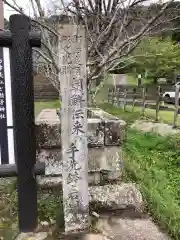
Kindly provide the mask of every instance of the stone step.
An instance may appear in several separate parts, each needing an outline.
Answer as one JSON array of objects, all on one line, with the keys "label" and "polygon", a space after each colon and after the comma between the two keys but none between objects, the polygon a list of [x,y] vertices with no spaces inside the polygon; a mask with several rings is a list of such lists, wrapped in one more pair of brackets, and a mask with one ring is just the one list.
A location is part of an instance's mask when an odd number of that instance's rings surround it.
[{"label": "stone step", "polygon": [[101,212],[105,210],[107,211],[112,210],[116,211],[117,210],[130,208],[137,212],[143,212],[144,208],[143,198],[142,197],[141,193],[136,184],[132,183],[122,183],[120,184],[109,185],[101,186],[89,186],[90,203],[91,203],[93,209],[98,212]]},{"label": "stone step", "polygon": [[[120,179],[123,171],[123,154],[121,148],[116,146],[110,146],[112,147],[93,148],[89,148],[88,153],[88,170],[89,184],[94,185],[100,184],[102,185],[108,182],[113,182]],[[60,149],[44,149],[39,153],[37,155],[37,160],[45,163],[46,168],[45,169],[45,176],[39,178],[39,184],[42,185],[52,186],[54,185],[61,184],[62,180],[62,154]]]},{"label": "stone step", "polygon": [[[130,209],[136,212],[142,213],[144,210],[145,205],[144,207],[143,199],[141,193],[136,184],[132,183],[121,183],[119,184],[99,186],[89,186],[89,195],[90,211],[94,211],[98,214],[102,214],[108,212],[113,212],[123,210]],[[44,189],[40,190],[41,194],[42,195],[51,196],[58,197],[62,196],[62,188],[56,189],[56,191],[54,191],[53,187],[52,187],[48,189]]]},{"label": "stone step", "polygon": [[166,234],[161,231],[150,218],[136,219],[122,218],[117,216],[113,217],[114,216],[105,215],[107,216],[102,216],[98,221],[96,225],[96,227],[97,231],[101,233],[97,237],[91,238],[87,238],[87,240],[108,240],[112,239],[127,240],[171,240],[171,238]]},{"label": "stone step", "polygon": [[[88,118],[88,130],[87,135],[88,141],[88,145],[92,147],[101,146],[117,146],[121,144],[125,141],[126,137],[126,132],[127,126],[126,122],[115,117],[109,114],[98,108],[94,109],[89,108],[88,111],[90,116]],[[37,117],[36,121],[36,125],[37,147],[40,148],[48,148],[61,147],[61,134],[60,132],[61,128],[61,124],[56,109],[43,109]]]}]

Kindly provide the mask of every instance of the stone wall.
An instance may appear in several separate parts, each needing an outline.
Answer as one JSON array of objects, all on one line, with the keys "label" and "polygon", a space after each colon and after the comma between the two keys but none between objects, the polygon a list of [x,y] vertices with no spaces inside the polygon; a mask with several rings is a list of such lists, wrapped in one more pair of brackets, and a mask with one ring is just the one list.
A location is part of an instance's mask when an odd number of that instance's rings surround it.
[{"label": "stone wall", "polygon": [[[118,179],[121,175],[122,171],[122,154],[121,150],[119,146],[123,143],[126,138],[126,123],[123,121],[97,108],[97,109],[89,109],[88,128],[88,145],[89,149],[88,153],[89,169],[89,184],[103,184],[106,180],[111,181]],[[61,124],[58,116],[56,110],[48,109],[44,109],[40,114],[37,119],[36,134],[37,132],[37,160],[41,162],[45,162],[46,168],[46,176],[40,178],[40,184],[61,183],[62,169],[61,144],[61,133],[60,135]]]},{"label": "stone wall", "polygon": [[34,94],[35,100],[51,100],[58,99],[59,95],[58,92],[50,82],[47,78],[41,75],[35,75],[34,78]]}]

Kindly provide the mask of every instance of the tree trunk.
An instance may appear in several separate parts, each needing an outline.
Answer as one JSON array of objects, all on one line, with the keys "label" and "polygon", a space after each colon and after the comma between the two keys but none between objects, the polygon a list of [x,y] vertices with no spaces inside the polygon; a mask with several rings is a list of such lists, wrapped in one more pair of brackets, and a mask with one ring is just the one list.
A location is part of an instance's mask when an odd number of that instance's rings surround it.
[{"label": "tree trunk", "polygon": [[157,84],[158,80],[158,78],[156,76],[154,79],[154,84]]}]

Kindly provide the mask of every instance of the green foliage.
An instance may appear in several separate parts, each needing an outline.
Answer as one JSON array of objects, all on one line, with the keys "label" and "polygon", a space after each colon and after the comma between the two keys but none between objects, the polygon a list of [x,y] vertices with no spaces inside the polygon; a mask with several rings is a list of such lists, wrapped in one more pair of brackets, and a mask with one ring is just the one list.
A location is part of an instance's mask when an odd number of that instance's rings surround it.
[{"label": "green foliage", "polygon": [[179,226],[180,218],[180,192],[179,188],[180,182],[180,139],[175,137],[172,138],[159,136],[153,134],[147,133],[141,133],[131,130],[128,134],[128,138],[125,147],[126,158],[125,159],[125,167],[127,174],[128,178],[132,180],[137,182],[140,186],[143,194],[148,204],[148,209],[151,213],[156,221],[158,221],[159,225],[169,232],[174,239],[180,239],[180,230]]},{"label": "green foliage", "polygon": [[54,100],[50,101],[36,101],[34,105],[35,105],[35,115],[37,116],[40,112],[42,110],[48,108],[53,109],[57,108],[55,109],[59,109],[60,107],[60,101],[58,100]]},{"label": "green foliage", "polygon": [[142,118],[139,112],[140,111],[131,112],[133,111],[125,111],[121,108],[116,107],[109,103],[105,103],[103,104],[99,104],[99,107],[105,111],[113,115],[118,117],[123,120],[127,122],[127,124],[132,124],[135,120],[142,119],[154,119],[151,117],[147,117],[149,116],[143,117]]},{"label": "green foliage", "polygon": [[167,77],[165,78],[169,78],[172,80],[175,73],[177,73],[180,69],[180,47],[179,45],[172,42],[170,38],[166,38],[164,41],[162,38],[158,38],[152,37],[154,38],[150,38],[143,40],[133,53],[134,58],[133,59],[134,62],[132,66],[135,70],[137,72],[145,75],[146,74],[149,78],[153,78],[155,82],[156,82],[158,78]]},{"label": "green foliage", "polygon": [[[12,236],[16,235],[18,231],[18,201],[17,186],[16,181],[13,181],[9,183],[5,183],[2,185],[0,183],[0,196],[1,194],[0,203],[0,240],[2,235],[4,238],[2,239],[8,239],[6,240],[14,239]],[[50,224],[51,220],[55,220],[57,225],[60,229],[64,229],[64,219],[63,206],[62,195],[58,195],[54,193],[48,193],[46,190],[45,192],[40,188],[39,187],[38,202],[38,218],[39,222],[46,221]],[[58,193],[60,194],[62,190],[58,189]]]},{"label": "green foliage", "polygon": [[38,204],[38,216],[41,222],[42,221],[50,221],[51,219],[59,221],[60,220],[60,216],[63,216],[63,204],[62,199],[60,196],[50,195],[51,194],[44,195],[42,193],[40,197],[39,195]]},{"label": "green foliage", "polygon": [[[140,107],[136,107],[134,108],[134,112],[132,112],[132,106],[127,106],[125,111],[121,108],[120,107],[116,107],[109,103],[105,103],[103,104],[99,104],[99,107],[112,114],[124,120],[128,123],[130,124],[136,120],[141,119],[146,119],[155,120],[156,118],[156,113],[155,109],[150,109],[146,108],[145,111],[145,116],[143,117],[141,112],[141,108]],[[162,110],[162,111],[159,112],[159,121],[162,122],[167,123],[172,125],[174,120],[174,112]],[[180,119],[178,119],[178,126],[180,126]]]}]

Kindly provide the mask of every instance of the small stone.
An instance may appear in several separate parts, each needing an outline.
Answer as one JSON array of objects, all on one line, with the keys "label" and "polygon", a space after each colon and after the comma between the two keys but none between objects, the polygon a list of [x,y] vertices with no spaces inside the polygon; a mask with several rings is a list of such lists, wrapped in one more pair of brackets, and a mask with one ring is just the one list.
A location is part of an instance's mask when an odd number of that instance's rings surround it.
[{"label": "small stone", "polygon": [[56,221],[54,219],[50,219],[50,221],[51,225],[56,224]]},{"label": "small stone", "polygon": [[143,120],[136,120],[131,126],[132,129],[135,129],[139,131],[146,132],[153,132],[160,135],[165,136],[176,134],[180,133],[180,130],[178,129],[173,129],[171,125],[167,124],[161,123],[152,122]]},{"label": "small stone", "polygon": [[100,234],[86,234],[83,238],[83,240],[108,240],[110,239]]},{"label": "small stone", "polygon": [[42,232],[38,233],[22,233],[15,239],[18,240],[46,240],[48,236],[48,233],[46,232]]},{"label": "small stone", "polygon": [[50,224],[46,221],[39,223],[43,226],[48,226]]},{"label": "small stone", "polygon": [[129,218],[122,219],[119,217],[115,217],[107,216],[106,218],[100,219],[99,219],[97,224],[96,226],[99,231],[104,235],[106,235],[108,239],[121,240],[170,240],[170,239],[166,234],[162,233],[158,227],[149,219],[127,219]]}]

